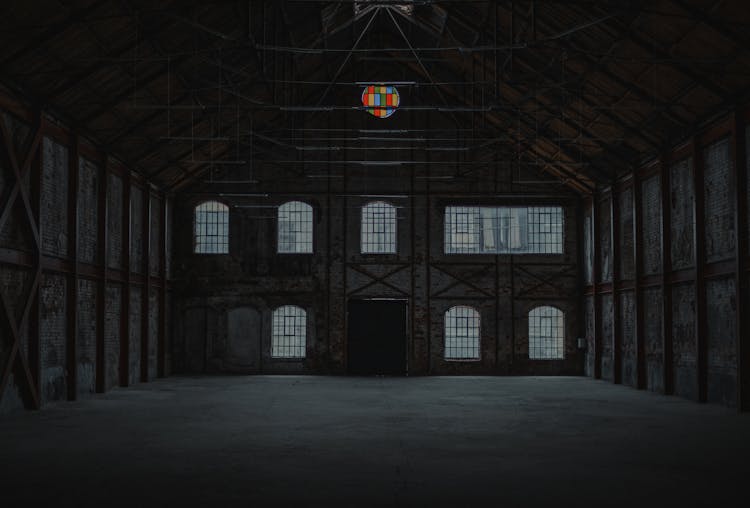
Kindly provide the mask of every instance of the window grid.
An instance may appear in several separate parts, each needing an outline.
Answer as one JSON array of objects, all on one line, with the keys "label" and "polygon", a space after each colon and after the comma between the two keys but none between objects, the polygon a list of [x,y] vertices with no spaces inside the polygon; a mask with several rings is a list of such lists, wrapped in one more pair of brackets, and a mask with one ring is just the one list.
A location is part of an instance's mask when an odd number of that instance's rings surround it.
[{"label": "window grid", "polygon": [[563,252],[563,212],[561,207],[465,207],[458,206],[445,208],[444,248],[447,254],[477,253],[500,254],[558,254]]},{"label": "window grid", "polygon": [[385,202],[379,201],[365,205],[362,209],[361,240],[361,252],[378,254],[387,253],[396,253],[396,207]]},{"label": "window grid", "polygon": [[272,357],[277,358],[304,358],[306,355],[306,313],[304,309],[296,306],[281,306],[273,312],[272,335]]},{"label": "window grid", "polygon": [[559,207],[534,207],[528,209],[529,245],[530,252],[541,253],[562,253],[562,209]]},{"label": "window grid", "polygon": [[479,350],[480,336],[480,317],[478,312],[474,308],[466,306],[456,306],[448,310],[445,314],[445,353],[444,355],[446,360],[479,360],[480,356]]},{"label": "window grid", "polygon": [[564,359],[564,315],[558,308],[547,306],[533,308],[529,313],[529,358],[543,360],[560,359]]},{"label": "window grid", "polygon": [[278,210],[278,253],[313,253],[313,214],[312,207],[305,203],[295,201],[282,204]]},{"label": "window grid", "polygon": [[201,254],[224,254],[228,253],[228,207],[222,203],[214,201],[210,201],[199,204],[195,209],[194,226],[194,252]]}]

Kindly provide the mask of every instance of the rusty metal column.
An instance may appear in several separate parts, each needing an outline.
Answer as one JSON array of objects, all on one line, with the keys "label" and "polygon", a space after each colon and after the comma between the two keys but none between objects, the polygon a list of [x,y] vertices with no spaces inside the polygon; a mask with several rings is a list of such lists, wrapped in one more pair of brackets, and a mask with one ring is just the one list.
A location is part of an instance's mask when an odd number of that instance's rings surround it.
[{"label": "rusty metal column", "polygon": [[610,232],[610,246],[612,269],[611,267],[612,289],[612,340],[613,382],[619,385],[622,381],[622,337],[620,313],[620,255],[619,234],[620,230],[619,217],[619,195],[616,189],[615,182],[611,185],[610,200],[610,219],[611,223]]},{"label": "rusty metal column", "polygon": [[[41,402],[41,308],[42,255],[41,240],[42,230],[41,215],[42,162],[41,158],[42,150],[42,143],[38,143],[35,149],[35,154],[28,154],[32,158],[30,172],[30,196],[33,218],[36,223],[40,241],[33,254],[34,270],[38,283],[35,288],[29,318],[28,355],[29,368],[36,392],[34,397],[35,409],[39,409]],[[43,123],[41,110],[35,110],[34,115],[35,129],[39,135]],[[0,399],[4,395],[0,391]]]},{"label": "rusty metal column", "polygon": [[108,202],[107,197],[109,178],[108,158],[105,156],[100,173],[97,201],[98,210],[97,215],[98,220],[97,227],[97,256],[100,267],[97,288],[96,306],[97,310],[96,333],[96,365],[95,384],[97,393],[103,393],[106,389],[105,341],[106,325],[107,254],[108,230],[107,226],[108,216]]},{"label": "rusty metal column", "polygon": [[141,269],[143,276],[143,282],[141,302],[141,331],[140,382],[148,382],[149,378],[150,306],[151,275],[150,272],[150,245],[151,223],[151,191],[149,183],[145,182],[143,193],[143,200],[142,221],[143,225],[142,232],[142,248]]},{"label": "rusty metal column", "polygon": [[735,184],[735,235],[736,239],[735,250],[736,322],[737,357],[737,405],[738,411],[750,411],[750,338],[748,334],[748,278],[747,267],[748,247],[747,156],[747,143],[745,121],[739,113],[735,112],[732,129],[732,154]]},{"label": "rusty metal column", "polygon": [[67,226],[70,240],[68,246],[68,258],[70,262],[70,273],[68,277],[67,299],[66,304],[67,311],[66,330],[66,378],[67,400],[76,400],[77,390],[77,360],[76,356],[78,327],[78,290],[79,270],[78,247],[78,213],[79,165],[79,137],[74,133],[71,137],[68,164],[68,177]]},{"label": "rusty metal column", "polygon": [[125,387],[129,386],[129,367],[130,299],[131,292],[130,283],[130,244],[131,216],[131,179],[129,170],[125,169],[123,173],[122,228],[122,256],[121,267],[122,295],[120,319],[120,345],[119,378],[120,386]]},{"label": "rusty metal column", "polygon": [[671,252],[671,215],[670,168],[665,157],[660,159],[661,211],[661,220],[662,284],[662,311],[663,357],[664,393],[670,395],[674,393],[673,336],[672,325],[672,299],[671,276],[672,269]]},{"label": "rusty metal column", "polygon": [[698,141],[694,138],[692,142],[694,202],[694,244],[695,282],[696,338],[698,397],[699,402],[705,402],[707,398],[707,318],[705,264],[705,208],[704,197],[704,164],[702,151],[698,148]]},{"label": "rusty metal column", "polygon": [[594,379],[601,379],[602,342],[601,331],[601,298],[599,294],[599,279],[601,274],[600,247],[599,243],[600,239],[600,235],[598,203],[598,197],[595,192],[592,196],[592,239],[591,243],[593,252],[593,258],[592,281],[594,309],[594,323],[593,327],[594,337]]},{"label": "rusty metal column", "polygon": [[643,291],[641,284],[641,278],[643,274],[643,224],[642,201],[642,191],[639,171],[635,170],[633,174],[633,198],[634,246],[634,274],[635,324],[634,329],[636,349],[636,387],[644,390],[647,386],[647,379],[645,347]]},{"label": "rusty metal column", "polygon": [[167,216],[167,196],[162,194],[159,220],[160,224],[159,253],[159,278],[160,282],[159,297],[159,324],[157,346],[157,377],[164,377],[166,374],[166,346],[167,324],[166,310],[167,308],[167,279],[166,254],[168,233]]}]

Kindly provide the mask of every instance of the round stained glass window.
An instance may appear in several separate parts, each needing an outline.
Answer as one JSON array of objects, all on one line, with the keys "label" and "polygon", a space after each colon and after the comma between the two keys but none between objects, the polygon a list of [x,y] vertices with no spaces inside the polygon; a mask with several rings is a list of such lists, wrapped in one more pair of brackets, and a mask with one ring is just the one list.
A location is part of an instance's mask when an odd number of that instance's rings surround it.
[{"label": "round stained glass window", "polygon": [[362,103],[365,107],[367,112],[374,116],[381,118],[390,117],[399,105],[400,97],[396,88],[392,86],[380,85],[369,85],[363,90],[362,97]]}]

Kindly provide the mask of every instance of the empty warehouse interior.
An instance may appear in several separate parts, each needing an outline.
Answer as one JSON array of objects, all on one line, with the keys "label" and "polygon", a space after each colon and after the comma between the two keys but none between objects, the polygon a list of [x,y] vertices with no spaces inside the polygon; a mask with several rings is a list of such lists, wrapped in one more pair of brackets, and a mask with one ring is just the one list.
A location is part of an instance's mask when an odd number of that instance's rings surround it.
[{"label": "empty warehouse interior", "polygon": [[283,506],[536,506],[594,501],[609,506],[652,505],[661,500],[693,506],[728,504],[741,493],[750,468],[750,324],[748,320],[750,269],[750,5],[741,0],[331,0],[6,0],[0,11],[0,499],[17,504]]}]

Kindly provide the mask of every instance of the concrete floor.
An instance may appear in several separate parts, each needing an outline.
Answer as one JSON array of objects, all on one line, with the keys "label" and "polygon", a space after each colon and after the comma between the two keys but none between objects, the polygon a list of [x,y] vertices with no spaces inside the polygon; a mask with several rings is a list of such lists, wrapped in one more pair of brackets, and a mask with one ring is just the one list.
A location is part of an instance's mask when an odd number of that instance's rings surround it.
[{"label": "concrete floor", "polygon": [[746,501],[730,501],[739,494],[747,495],[750,478],[750,417],[719,406],[699,404],[581,378],[456,377],[378,378],[258,376],[242,377],[172,378],[109,393],[87,401],[61,404],[36,413],[21,413],[0,418],[0,505],[9,507],[46,504],[88,506],[203,506],[396,507],[557,506],[654,506],[662,497],[669,506],[747,506]]}]

